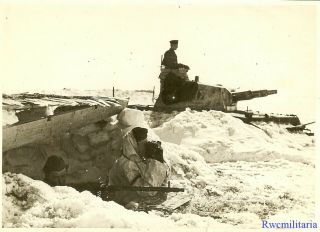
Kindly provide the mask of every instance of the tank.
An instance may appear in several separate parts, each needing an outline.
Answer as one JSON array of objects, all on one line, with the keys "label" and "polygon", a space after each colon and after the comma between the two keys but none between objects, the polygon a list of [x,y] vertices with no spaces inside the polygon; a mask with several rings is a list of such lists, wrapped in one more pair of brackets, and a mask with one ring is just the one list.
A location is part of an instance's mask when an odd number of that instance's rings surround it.
[{"label": "tank", "polygon": [[177,89],[167,92],[165,90],[161,91],[158,97],[154,106],[156,110],[164,110],[168,109],[177,110],[183,110],[187,107],[196,110],[215,110],[227,112],[238,110],[236,106],[238,101],[248,100],[256,98],[263,97],[273,94],[277,94],[277,90],[259,90],[253,91],[235,92],[231,93],[228,89],[220,86],[212,86],[198,83],[194,81],[185,81],[181,87]]},{"label": "tank", "polygon": [[[264,97],[275,94],[277,94],[277,90],[250,90],[238,92],[232,92],[226,88],[221,86],[214,86],[198,83],[200,77],[196,76],[195,80],[180,80],[177,78],[171,78],[174,80],[166,81],[170,78],[167,78],[161,81],[160,93],[153,107],[147,107],[150,109],[157,111],[163,111],[167,112],[174,111],[182,111],[188,108],[195,110],[215,110],[229,113],[247,123],[254,121],[259,121],[272,122],[284,124],[299,125],[301,124],[298,116],[291,114],[282,115],[278,114],[263,114],[251,111],[242,111],[237,109],[237,103],[241,101]],[[144,109],[141,106],[136,108]]]}]

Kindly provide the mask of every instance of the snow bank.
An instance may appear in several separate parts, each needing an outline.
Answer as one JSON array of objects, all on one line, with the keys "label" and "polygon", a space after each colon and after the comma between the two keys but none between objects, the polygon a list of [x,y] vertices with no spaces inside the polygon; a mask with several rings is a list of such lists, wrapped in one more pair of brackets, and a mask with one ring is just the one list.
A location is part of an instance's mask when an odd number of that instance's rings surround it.
[{"label": "snow bank", "polygon": [[203,217],[211,217],[215,219],[219,222],[234,225],[241,228],[260,228],[261,224],[261,219],[276,217],[281,218],[281,215],[289,215],[296,218],[308,218],[313,219],[315,210],[315,171],[314,166],[299,162],[295,162],[284,159],[277,159],[266,161],[262,161],[250,162],[246,161],[207,163],[200,154],[184,146],[168,143],[164,143],[165,156],[171,165],[172,174],[171,179],[172,186],[184,187],[189,195],[194,196],[186,212]]},{"label": "snow bank", "polygon": [[[171,166],[171,184],[175,187],[185,187],[185,193],[192,197],[190,204],[171,215],[165,216],[155,212],[146,213],[129,211],[113,202],[104,202],[100,199],[87,192],[80,193],[69,187],[58,187],[52,188],[42,182],[33,180],[21,175],[3,174],[3,226],[8,227],[100,227],[141,229],[168,228],[178,229],[182,227],[210,229],[219,228],[261,228],[261,219],[270,219],[304,218],[313,219],[315,210],[315,192],[314,143],[312,137],[299,134],[289,134],[283,127],[272,124],[259,124],[266,132],[245,124],[227,114],[220,112],[212,111],[196,112],[188,110],[179,114],[163,115],[168,121],[157,127],[149,130],[148,136],[156,139],[160,137],[163,141],[164,157]],[[148,120],[162,117],[160,113],[144,112]],[[175,193],[170,193],[169,197]]]},{"label": "snow bank", "polygon": [[15,112],[4,110],[2,110],[2,126],[10,125],[15,123],[19,121],[17,115],[16,117]]},{"label": "snow bank", "polygon": [[[125,208],[113,202],[106,202],[86,191],[80,193],[69,187],[56,187],[52,188],[46,184],[40,181],[35,181],[25,176],[6,173],[3,176],[4,189],[3,187],[3,223],[5,227],[98,227],[121,228],[150,228],[159,223],[165,223],[170,227],[174,224],[163,218],[153,215],[149,215],[143,212],[135,212],[126,210]],[[140,220],[144,218],[148,220]]]},{"label": "snow bank", "polygon": [[162,217],[153,212],[148,214],[144,212],[136,212],[128,210],[121,206],[113,202],[106,202],[86,191],[80,193],[72,188],[59,186],[52,188],[43,182],[33,180],[21,174],[16,174],[4,173],[3,178],[3,227],[53,227],[51,228],[61,227],[69,228],[73,227],[88,228],[92,227],[101,228],[119,228],[142,229],[149,229],[162,228],[164,224],[167,229],[188,227],[194,228],[214,226],[228,228],[229,226],[216,222],[211,218],[202,218],[200,220],[191,215],[174,214],[168,218]]},{"label": "snow bank", "polygon": [[207,111],[199,112],[190,110],[186,110],[160,126],[154,129],[154,132],[164,141],[185,146],[203,156],[207,162],[211,162],[244,161],[267,161],[277,159],[285,159],[314,165],[314,156],[315,142],[313,138],[303,134],[291,134],[286,130],[284,125],[261,123],[255,123],[263,129],[261,130],[253,126],[248,125],[226,113],[215,111]]},{"label": "snow bank", "polygon": [[[263,130],[243,123],[242,121],[222,112],[212,111],[195,112],[190,110],[178,114],[174,113],[171,119],[153,130],[161,139],[168,142],[163,144],[165,157],[171,165],[172,171],[172,183],[177,186],[184,187],[189,194],[194,196],[188,209],[189,213],[201,216],[210,216],[221,222],[234,225],[241,228],[261,228],[261,219],[270,218],[280,218],[284,215],[289,215],[293,218],[314,218],[315,206],[315,167],[314,163],[315,147],[315,142],[313,138],[303,134],[291,134],[287,132],[284,126],[262,123],[258,124]],[[145,112],[149,119],[160,117],[159,113]],[[167,114],[165,118],[171,118]]]}]

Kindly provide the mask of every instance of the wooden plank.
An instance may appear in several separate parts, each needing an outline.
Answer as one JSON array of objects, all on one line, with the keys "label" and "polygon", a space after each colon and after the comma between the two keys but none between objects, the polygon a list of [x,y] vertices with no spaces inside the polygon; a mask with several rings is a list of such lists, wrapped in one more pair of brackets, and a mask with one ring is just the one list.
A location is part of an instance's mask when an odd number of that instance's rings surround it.
[{"label": "wooden plank", "polygon": [[174,210],[183,205],[187,203],[191,200],[191,197],[188,196],[183,194],[184,195],[179,194],[173,197],[168,199],[164,202],[158,206],[157,207],[157,208],[162,209],[168,210],[170,211]]},{"label": "wooden plank", "polygon": [[119,113],[124,107],[120,105],[114,107],[110,107],[94,106],[58,115],[51,116],[51,117],[38,120],[30,122],[23,124],[3,128],[3,151],[19,147],[30,143],[46,141],[52,139],[52,137],[58,137],[69,130],[73,129],[92,123],[105,119],[111,116]]}]

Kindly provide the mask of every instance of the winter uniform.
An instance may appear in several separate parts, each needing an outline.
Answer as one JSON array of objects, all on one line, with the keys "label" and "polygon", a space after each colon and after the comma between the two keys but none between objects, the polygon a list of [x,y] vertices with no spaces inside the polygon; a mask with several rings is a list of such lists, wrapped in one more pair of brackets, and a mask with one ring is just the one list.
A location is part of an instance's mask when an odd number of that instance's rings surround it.
[{"label": "winter uniform", "polygon": [[[111,169],[109,173],[109,185],[126,186],[142,186],[147,187],[151,186],[158,187],[165,183],[169,173],[169,169],[166,163],[153,159],[145,159],[142,155],[142,150],[139,146],[135,137],[133,131],[131,131],[125,135],[123,139],[123,152],[122,156],[118,158]],[[146,200],[146,198],[155,196],[157,192],[124,191],[117,191],[115,195],[113,200],[120,204],[125,205],[131,201],[135,201],[138,202],[142,200]]]}]

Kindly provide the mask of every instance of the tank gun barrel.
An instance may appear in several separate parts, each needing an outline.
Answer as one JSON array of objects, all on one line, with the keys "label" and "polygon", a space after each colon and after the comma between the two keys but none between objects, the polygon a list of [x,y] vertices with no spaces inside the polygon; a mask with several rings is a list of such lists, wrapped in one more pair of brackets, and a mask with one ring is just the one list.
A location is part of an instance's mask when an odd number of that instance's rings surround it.
[{"label": "tank gun barrel", "polygon": [[277,90],[260,90],[252,91],[248,90],[250,91],[245,91],[232,93],[232,101],[235,102],[241,101],[244,100],[249,100],[255,98],[264,97],[269,95],[276,94],[277,92]]}]

